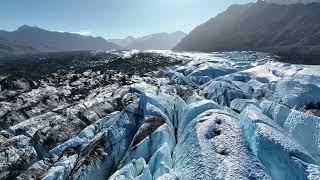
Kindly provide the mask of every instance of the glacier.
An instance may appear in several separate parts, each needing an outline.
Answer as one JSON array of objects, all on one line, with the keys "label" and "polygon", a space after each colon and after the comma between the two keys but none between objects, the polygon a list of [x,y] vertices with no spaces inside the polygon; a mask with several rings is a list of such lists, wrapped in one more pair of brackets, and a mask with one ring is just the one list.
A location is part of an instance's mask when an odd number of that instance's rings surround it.
[{"label": "glacier", "polygon": [[[107,52],[116,56],[131,57],[140,53],[147,53],[160,55],[170,59],[179,59],[179,64],[168,66],[140,75],[132,75],[126,84],[118,84],[119,79],[110,84],[91,91],[87,98],[72,106],[50,99],[60,106],[53,111],[37,115],[44,105],[34,108],[35,115],[24,120],[4,124],[0,130],[0,179],[43,179],[47,180],[64,179],[101,179],[119,180],[130,179],[134,180],[201,179],[235,179],[316,180],[320,178],[320,66],[291,64],[276,61],[277,57],[266,53],[240,51],[234,52],[207,53],[187,52],[158,51],[141,51]],[[20,95],[21,99],[13,104],[2,102],[0,115],[8,113],[10,109],[31,99],[30,103],[37,101],[37,94],[55,96],[63,93],[68,95],[68,85],[61,90],[49,85]],[[100,73],[89,71],[82,77],[98,77]],[[84,82],[75,81],[74,87]],[[120,80],[123,75],[119,74]]]}]

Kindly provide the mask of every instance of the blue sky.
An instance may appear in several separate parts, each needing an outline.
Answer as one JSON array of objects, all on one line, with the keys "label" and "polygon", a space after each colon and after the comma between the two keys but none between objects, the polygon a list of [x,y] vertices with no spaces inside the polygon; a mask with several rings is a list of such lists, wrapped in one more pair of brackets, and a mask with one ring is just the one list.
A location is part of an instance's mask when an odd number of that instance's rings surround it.
[{"label": "blue sky", "polygon": [[141,36],[153,33],[162,32],[173,32],[179,30],[189,32],[198,25],[205,22],[210,18],[225,10],[229,5],[234,4],[247,3],[254,0],[0,0],[0,29],[11,31],[24,24],[57,31],[76,32],[80,32],[84,34],[90,34],[96,36],[101,36],[105,38],[123,38],[129,35],[137,36]]}]

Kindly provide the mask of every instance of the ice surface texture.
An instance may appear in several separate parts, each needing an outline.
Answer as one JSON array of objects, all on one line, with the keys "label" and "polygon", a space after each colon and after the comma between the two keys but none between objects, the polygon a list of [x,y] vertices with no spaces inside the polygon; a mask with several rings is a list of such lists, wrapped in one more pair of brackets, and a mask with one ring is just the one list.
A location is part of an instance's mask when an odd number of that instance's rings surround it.
[{"label": "ice surface texture", "polygon": [[[262,179],[289,180],[320,179],[320,67],[279,63],[274,61],[274,57],[268,54],[253,52],[201,53],[181,53],[169,51],[150,51],[146,53],[161,54],[161,57],[179,59],[182,64],[165,68],[139,76],[132,75],[127,85],[120,84],[121,78],[109,85],[90,91],[87,98],[72,106],[61,105],[60,109],[28,118],[17,112],[11,122],[1,125],[0,142],[0,179],[14,178],[21,179],[44,179],[48,180],[63,179],[108,179],[112,180],[133,179],[149,180],[154,179],[226,179],[230,180],[247,179]],[[34,94],[47,92],[54,96],[61,91],[49,86],[48,87],[21,94],[21,99],[38,101]],[[1,117],[13,109],[13,104],[1,102]],[[112,52],[122,56],[138,56],[141,51]],[[89,71],[85,76],[93,74],[98,77],[100,73]],[[37,115],[42,106],[38,106],[33,110]],[[60,102],[49,98],[50,103]],[[17,99],[16,104],[24,104]],[[84,83],[77,80],[77,85]],[[19,120],[20,116],[25,118]]]}]

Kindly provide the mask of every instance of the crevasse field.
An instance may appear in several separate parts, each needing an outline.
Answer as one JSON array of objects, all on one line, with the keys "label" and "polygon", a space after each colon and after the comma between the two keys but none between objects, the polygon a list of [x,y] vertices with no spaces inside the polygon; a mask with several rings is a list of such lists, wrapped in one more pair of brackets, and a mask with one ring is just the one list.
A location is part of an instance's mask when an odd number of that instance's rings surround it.
[{"label": "crevasse field", "polygon": [[[85,82],[102,82],[107,80],[99,77],[104,74],[99,71],[89,70],[74,78],[75,71],[69,71],[60,83],[52,83],[53,80],[42,80],[36,88],[16,94],[10,99],[4,98],[9,96],[10,90],[2,90],[0,108],[1,121],[10,119],[11,123],[1,126],[0,141],[0,178],[35,179],[53,180],[58,179],[107,179],[114,180],[122,179],[157,180],[172,179],[190,180],[199,179],[228,179],[232,180],[249,179],[302,180],[307,179],[320,180],[320,66],[286,64],[274,61],[277,58],[269,54],[254,52],[200,53],[181,53],[169,51],[149,51],[144,53],[152,55],[151,62],[155,58],[161,57],[169,61],[179,62],[161,66],[158,70],[152,70],[140,75],[132,75],[125,78],[127,83],[119,84],[119,77],[108,83],[88,89],[85,97],[72,96],[74,101],[63,100],[71,95],[73,88],[78,88]],[[113,59],[136,57],[143,52],[135,51],[111,52]],[[142,64],[150,58],[140,58]],[[91,67],[97,67],[98,62]],[[5,116],[11,113],[12,117]],[[49,93],[50,97],[44,96]]]}]

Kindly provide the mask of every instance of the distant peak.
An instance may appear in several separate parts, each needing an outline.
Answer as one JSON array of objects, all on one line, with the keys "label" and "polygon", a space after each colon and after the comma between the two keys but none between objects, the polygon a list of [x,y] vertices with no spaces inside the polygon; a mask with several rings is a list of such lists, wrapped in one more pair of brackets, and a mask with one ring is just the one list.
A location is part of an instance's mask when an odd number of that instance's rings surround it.
[{"label": "distant peak", "polygon": [[185,32],[181,31],[177,31],[171,34],[180,35],[187,35]]},{"label": "distant peak", "polygon": [[17,31],[21,31],[32,30],[36,30],[34,29],[38,30],[42,30],[38,27],[34,26],[23,25],[17,29]]},{"label": "distant peak", "polygon": [[136,39],[132,36],[128,36],[127,38],[126,36],[126,39],[131,40]]}]

